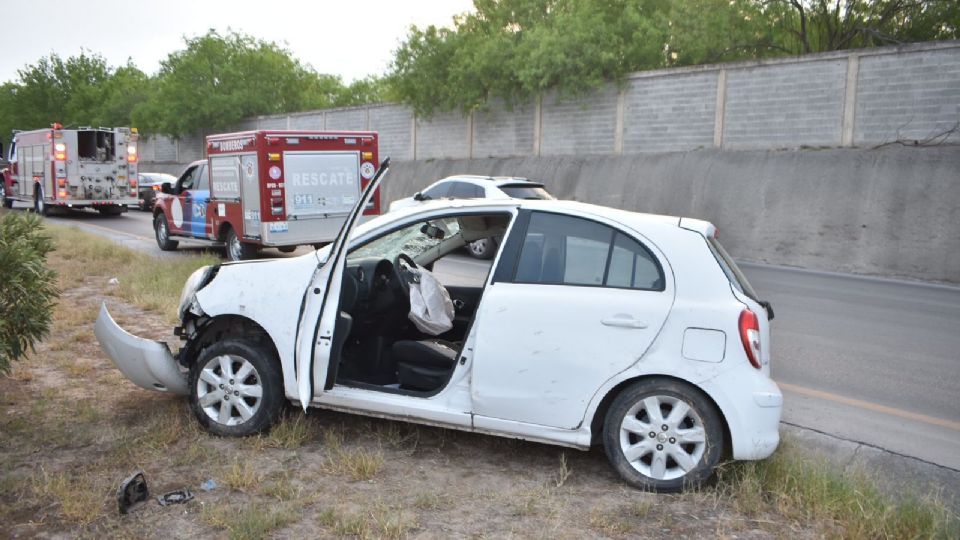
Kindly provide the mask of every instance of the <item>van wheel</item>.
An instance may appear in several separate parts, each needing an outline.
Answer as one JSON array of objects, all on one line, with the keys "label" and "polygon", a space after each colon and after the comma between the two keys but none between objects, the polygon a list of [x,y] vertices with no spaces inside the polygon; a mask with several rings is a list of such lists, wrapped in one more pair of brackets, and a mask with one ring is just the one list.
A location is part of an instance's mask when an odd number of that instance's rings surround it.
[{"label": "van wheel", "polygon": [[190,370],[190,405],[197,418],[206,429],[215,435],[237,437],[250,435],[267,430],[276,422],[285,402],[281,371],[275,354],[267,348],[245,339],[226,339],[210,346],[203,351]]},{"label": "van wheel", "polygon": [[678,381],[663,379],[649,379],[637,383],[623,390],[612,403],[606,416],[603,434],[605,451],[612,466],[627,483],[642,490],[661,492],[677,492],[688,486],[697,486],[710,478],[720,458],[724,443],[722,421],[714,406],[702,392]]},{"label": "van wheel", "polygon": [[40,215],[45,216],[49,215],[49,209],[45,202],[42,187],[38,186],[35,190],[34,199],[34,207],[33,205],[34,212]]},{"label": "van wheel", "polygon": [[154,225],[156,241],[160,249],[164,251],[171,251],[176,249],[179,243],[179,241],[171,240],[167,221],[165,215],[161,212],[154,217]]},{"label": "van wheel", "polygon": [[231,261],[240,261],[255,258],[259,250],[255,245],[242,242],[233,228],[228,228],[226,235],[226,256]]}]

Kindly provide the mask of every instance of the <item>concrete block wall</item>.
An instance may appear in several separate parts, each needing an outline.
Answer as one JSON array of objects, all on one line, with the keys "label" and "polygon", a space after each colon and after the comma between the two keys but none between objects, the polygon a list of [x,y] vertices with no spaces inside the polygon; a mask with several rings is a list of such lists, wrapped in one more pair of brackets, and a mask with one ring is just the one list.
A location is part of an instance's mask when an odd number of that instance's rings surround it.
[{"label": "concrete block wall", "polygon": [[668,77],[648,76],[631,78],[623,94],[623,136],[622,153],[631,154],[645,152],[676,151],[712,147],[714,143],[714,125],[716,117],[716,103],[718,76],[713,72],[699,72]]},{"label": "concrete block wall", "polygon": [[329,130],[358,131],[362,131],[367,129],[368,121],[368,109],[365,107],[350,108],[332,110],[325,112],[325,118],[324,129]]},{"label": "concrete block wall", "polygon": [[787,64],[727,70],[726,99],[723,126],[722,147],[736,149],[794,148],[806,145],[817,146],[840,146],[846,81],[847,59],[832,59],[798,64]]},{"label": "concrete block wall", "polygon": [[532,105],[518,105],[510,109],[497,102],[490,105],[489,109],[476,112],[473,116],[473,140],[472,157],[521,156],[530,155],[535,152],[535,137],[536,107]]},{"label": "concrete block wall", "polygon": [[836,52],[780,59],[661,70],[634,74],[621,86],[611,84],[578,99],[562,99],[551,93],[535,101],[509,109],[501,103],[491,103],[488,108],[465,115],[457,111],[421,118],[402,105],[377,105],[259,117],[245,121],[237,129],[313,129],[374,130],[380,132],[381,154],[404,160],[541,155],[610,155],[694,150],[708,148],[739,150],[814,147],[868,147],[898,141],[913,145],[913,141],[960,143],[960,130],[946,134],[960,124],[960,40],[884,48]]},{"label": "concrete block wall", "polygon": [[[960,144],[960,56],[956,49],[945,49],[912,56],[908,59],[893,55],[865,56],[859,59],[858,87],[856,97],[856,132],[853,137],[856,143],[883,143],[906,139],[924,141],[931,139]],[[947,137],[936,137],[951,129],[956,130]]]},{"label": "concrete block wall", "polygon": [[429,119],[416,119],[415,144],[415,159],[423,159],[454,158],[469,157],[469,151],[471,136],[471,118],[458,113],[447,113],[445,114],[438,114]]},{"label": "concrete block wall", "polygon": [[379,132],[379,150],[381,159],[389,156],[395,160],[410,160],[415,159],[412,132],[414,125],[414,116],[411,110],[406,107],[395,105],[383,105],[369,107],[369,130]]},{"label": "concrete block wall", "polygon": [[541,104],[539,155],[609,154],[613,152],[616,135],[618,108],[618,91],[614,86],[608,86],[578,100],[562,99],[554,93],[544,97]]},{"label": "concrete block wall", "polygon": [[325,114],[322,112],[308,112],[310,113],[293,114],[289,116],[288,128],[294,130],[324,130],[324,120]]}]

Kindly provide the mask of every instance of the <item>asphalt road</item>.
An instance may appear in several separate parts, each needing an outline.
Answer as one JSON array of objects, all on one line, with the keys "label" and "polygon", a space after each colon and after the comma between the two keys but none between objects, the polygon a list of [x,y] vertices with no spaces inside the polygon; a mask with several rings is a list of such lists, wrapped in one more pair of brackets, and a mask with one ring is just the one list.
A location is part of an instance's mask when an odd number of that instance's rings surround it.
[{"label": "asphalt road", "polygon": [[[785,395],[784,422],[853,441],[863,443],[960,471],[960,288],[744,263],[742,268],[761,297],[772,302],[777,316],[773,324],[772,373]],[[49,219],[105,236],[130,247],[161,254],[154,241],[149,214],[135,211],[114,218],[87,212]],[[435,270],[448,276],[445,281],[469,281],[485,275],[487,264],[467,257],[455,257],[451,263]],[[195,251],[209,248],[184,242],[179,251]],[[269,250],[263,256],[279,256],[277,252]]]}]

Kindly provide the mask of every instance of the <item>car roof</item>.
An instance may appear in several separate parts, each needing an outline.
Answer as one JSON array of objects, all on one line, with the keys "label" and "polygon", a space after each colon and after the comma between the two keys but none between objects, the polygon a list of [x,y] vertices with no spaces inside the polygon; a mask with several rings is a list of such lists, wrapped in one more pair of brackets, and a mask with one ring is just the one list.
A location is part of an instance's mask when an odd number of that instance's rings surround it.
[{"label": "car roof", "polygon": [[488,183],[498,187],[501,186],[515,184],[530,184],[536,187],[542,187],[544,183],[529,180],[523,177],[501,176],[465,175],[455,175],[440,179],[438,182],[455,181],[461,181],[474,182],[484,184]]},{"label": "car roof", "polygon": [[709,225],[707,222],[674,216],[642,213],[575,201],[563,200],[488,199],[442,199],[440,200],[429,200],[418,206],[400,209],[394,212],[408,214],[428,213],[432,211],[449,208],[460,208],[467,210],[474,208],[490,209],[491,207],[505,210],[519,208],[609,219],[635,229],[661,228],[666,227],[677,228],[683,219],[685,224],[692,222]]}]

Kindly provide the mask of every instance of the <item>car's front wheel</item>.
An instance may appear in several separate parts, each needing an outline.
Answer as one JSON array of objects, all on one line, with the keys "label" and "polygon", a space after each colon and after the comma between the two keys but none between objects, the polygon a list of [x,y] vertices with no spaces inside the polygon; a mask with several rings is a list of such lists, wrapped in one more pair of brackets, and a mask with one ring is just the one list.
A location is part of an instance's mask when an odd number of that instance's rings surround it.
[{"label": "car's front wheel", "polygon": [[192,367],[190,373],[190,403],[195,415],[203,426],[213,434],[221,436],[246,436],[267,430],[276,422],[284,403],[282,376],[276,355],[263,346],[244,339],[227,339],[212,345],[204,350]]},{"label": "car's front wheel", "polygon": [[700,391],[679,381],[664,379],[646,379],[625,389],[615,398],[606,415],[603,434],[605,451],[613,467],[628,484],[643,490],[662,492],[676,492],[687,486],[697,486],[711,477],[722,453],[724,432],[721,419],[712,402]]},{"label": "car's front wheel", "polygon": [[179,241],[171,240],[167,220],[164,214],[160,211],[154,218],[155,237],[159,248],[164,251],[170,251],[176,249]]}]

